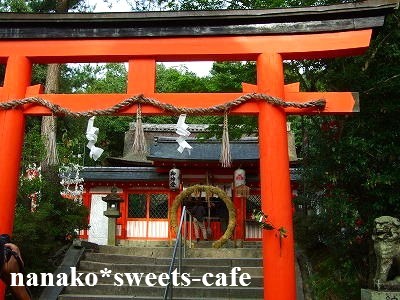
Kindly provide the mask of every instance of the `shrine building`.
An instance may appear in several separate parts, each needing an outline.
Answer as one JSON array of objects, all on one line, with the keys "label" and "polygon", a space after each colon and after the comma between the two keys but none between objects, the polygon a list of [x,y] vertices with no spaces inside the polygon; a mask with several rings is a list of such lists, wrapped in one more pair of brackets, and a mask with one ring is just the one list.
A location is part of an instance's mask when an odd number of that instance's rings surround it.
[{"label": "shrine building", "polygon": [[[145,157],[136,156],[132,150],[135,123],[131,123],[131,129],[125,133],[124,153],[122,157],[110,157],[106,159],[111,166],[105,167],[85,167],[81,174],[85,181],[84,203],[90,210],[89,222],[90,228],[81,237],[97,244],[107,244],[108,221],[103,213],[106,209],[106,203],[101,199],[110,193],[111,187],[115,186],[123,201],[120,205],[121,217],[117,219],[117,240],[123,245],[133,241],[164,241],[174,239],[174,231],[170,228],[169,212],[174,198],[182,191],[188,187],[196,184],[216,186],[226,192],[235,206],[237,217],[237,224],[232,238],[233,244],[240,246],[244,240],[256,241],[262,238],[260,226],[251,218],[253,209],[261,210],[261,199],[260,192],[258,136],[251,136],[230,142],[232,161],[231,168],[222,168],[220,163],[221,141],[216,139],[206,140],[195,137],[207,131],[208,126],[201,124],[190,124],[188,130],[192,133],[191,138],[187,140],[193,149],[181,152],[177,151],[178,145],[176,141],[176,124],[143,124],[148,153]],[[227,208],[218,197],[211,197],[210,219],[206,218],[206,225],[211,227],[210,240],[218,240],[222,235],[221,221],[225,216],[223,211]],[[288,122],[288,150],[290,163],[292,195],[296,194],[297,182],[299,178],[297,165],[298,161],[294,141],[294,136]],[[171,178],[169,170],[178,170],[178,178]],[[203,205],[208,211],[208,202],[202,194]],[[191,202],[185,203],[190,209]],[[246,192],[241,192],[244,187]]]}]

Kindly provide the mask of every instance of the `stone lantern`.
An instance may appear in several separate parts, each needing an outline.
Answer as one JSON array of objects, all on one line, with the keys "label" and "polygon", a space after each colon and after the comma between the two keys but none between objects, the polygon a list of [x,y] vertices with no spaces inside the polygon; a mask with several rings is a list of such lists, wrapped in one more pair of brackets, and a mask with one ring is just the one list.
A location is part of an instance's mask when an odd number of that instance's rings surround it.
[{"label": "stone lantern", "polygon": [[117,193],[117,189],[115,186],[111,188],[111,193],[101,199],[107,203],[107,208],[104,212],[104,216],[108,217],[108,245],[112,245],[115,246],[116,244],[116,219],[120,217],[121,216],[120,209],[120,202],[123,202],[123,200]]}]

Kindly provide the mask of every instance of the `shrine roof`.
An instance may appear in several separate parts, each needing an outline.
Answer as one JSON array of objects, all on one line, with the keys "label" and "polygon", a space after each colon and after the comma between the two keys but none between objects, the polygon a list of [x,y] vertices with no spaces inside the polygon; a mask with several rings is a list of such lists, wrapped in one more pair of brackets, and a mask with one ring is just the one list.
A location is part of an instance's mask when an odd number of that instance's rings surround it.
[{"label": "shrine roof", "polygon": [[335,5],[294,8],[251,10],[181,11],[145,12],[105,13],[34,14],[8,13],[0,13],[0,38],[9,39],[102,38],[152,37],[183,36],[251,35],[328,32],[363,29],[383,26],[385,16],[398,6],[398,0],[371,0],[360,2]]},{"label": "shrine roof", "polygon": [[168,180],[168,174],[164,174],[158,173],[154,167],[85,167],[80,173],[82,178],[89,181],[148,181],[164,181]]},{"label": "shrine roof", "polygon": [[[221,140],[203,140],[194,138],[185,140],[194,148],[189,151],[186,149],[181,153],[177,151],[178,146],[179,146],[174,137],[159,137],[156,142],[150,146],[149,155],[147,155],[147,159],[151,161],[177,161],[218,162],[220,158],[221,148]],[[246,137],[239,140],[231,140],[230,145],[232,161],[239,162],[255,162],[259,160],[259,152],[258,137]],[[297,156],[294,148],[288,148],[290,161],[297,161]]]},{"label": "shrine roof", "polygon": [[[186,140],[192,147],[191,151],[185,150],[181,153],[177,151],[178,145],[174,138],[160,137],[155,144],[150,147],[150,152],[147,158],[152,161],[172,161],[170,160],[179,161],[187,161],[218,162],[220,157],[221,149],[221,141],[217,140],[212,140],[202,141],[198,139],[188,139]],[[247,138],[243,140],[230,141],[231,153],[233,161],[258,161],[259,157],[258,142],[258,138]]]},{"label": "shrine roof", "polygon": [[[164,182],[168,180],[168,173],[161,173],[156,171],[158,170],[154,167],[86,167],[81,171],[80,175],[85,181],[92,182],[107,182],[142,181],[155,182],[162,181]],[[298,168],[289,168],[291,181],[299,181],[301,177],[301,170]],[[246,175],[247,182],[258,182],[259,178],[258,174],[252,174],[250,173]]]}]

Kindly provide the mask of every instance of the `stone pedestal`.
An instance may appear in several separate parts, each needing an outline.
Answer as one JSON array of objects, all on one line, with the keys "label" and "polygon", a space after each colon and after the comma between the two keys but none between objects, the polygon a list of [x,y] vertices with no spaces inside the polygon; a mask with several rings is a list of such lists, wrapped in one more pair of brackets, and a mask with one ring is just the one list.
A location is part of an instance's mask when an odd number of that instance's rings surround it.
[{"label": "stone pedestal", "polygon": [[108,242],[107,244],[111,246],[115,246],[116,244],[116,219],[114,218],[109,218],[108,221]]},{"label": "stone pedestal", "polygon": [[107,244],[113,246],[117,245],[116,244],[116,219],[121,216],[120,215],[119,211],[111,210],[109,209],[104,212],[104,215],[108,217],[108,240]]},{"label": "stone pedestal", "polygon": [[361,300],[400,300],[400,291],[386,291],[382,290],[380,291],[365,289],[361,289]]}]

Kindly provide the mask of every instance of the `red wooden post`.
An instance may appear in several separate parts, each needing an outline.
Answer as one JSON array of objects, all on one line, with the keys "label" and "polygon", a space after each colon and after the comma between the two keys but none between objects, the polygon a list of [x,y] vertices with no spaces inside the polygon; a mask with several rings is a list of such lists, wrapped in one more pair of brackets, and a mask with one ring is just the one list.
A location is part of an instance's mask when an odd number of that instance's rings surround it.
[{"label": "red wooden post", "polygon": [[[242,203],[247,199],[243,197],[239,197],[235,192],[234,194],[233,201],[236,211],[236,218],[238,226],[235,227],[235,233],[234,237],[238,245],[243,244],[244,238],[245,225],[244,216],[245,215],[244,211],[245,207]],[[221,233],[224,234],[224,232]]]},{"label": "red wooden post", "polygon": [[[280,240],[277,232],[264,230],[263,235],[264,294],[264,299],[285,300],[296,300],[296,290],[294,260],[294,247],[289,166],[285,110],[261,102],[259,116],[259,138],[260,160],[260,180],[261,188],[262,210],[270,217],[270,221],[277,227],[283,226],[288,232],[288,237]],[[274,53],[259,54],[257,61],[257,78],[259,91],[264,93],[283,98],[284,86],[283,64],[281,55]]]},{"label": "red wooden post", "polygon": [[127,226],[128,206],[128,197],[129,195],[126,189],[124,189],[122,194],[121,196],[124,200],[120,205],[121,219],[120,217],[121,223],[121,239],[127,239]]},{"label": "red wooden post", "polygon": [[[170,190],[169,197],[168,207],[170,208],[176,197],[180,194],[181,190],[179,189],[175,191]],[[172,246],[172,240],[175,239],[176,239],[176,234],[177,234],[169,225],[168,232],[169,230],[168,237],[169,241],[171,244]],[[182,210],[180,209],[178,209],[177,214],[177,220],[180,220],[182,215]],[[170,216],[168,213],[168,218],[169,220]],[[190,227],[187,227],[187,231],[188,229]],[[182,209],[182,204],[181,207]],[[187,222],[189,221],[188,219]],[[187,234],[189,234],[188,232]],[[169,221],[170,223],[170,220]]]},{"label": "red wooden post", "polygon": [[[4,110],[0,111],[0,170],[1,177],[0,184],[0,190],[2,194],[0,198],[0,233],[12,234],[14,215],[20,167],[20,163],[24,134],[25,121],[22,109],[13,109],[11,110]],[[5,99],[0,99],[0,101],[6,101],[9,99],[20,99],[25,96],[26,88],[30,85],[31,71],[31,63],[26,57],[20,56],[12,56],[8,58],[3,89],[3,94]],[[0,290],[0,299],[3,299],[5,288],[1,283]]]},{"label": "red wooden post", "polygon": [[156,64],[155,59],[136,59],[129,61],[128,80],[127,89],[127,93],[154,93],[155,86],[155,82],[156,70],[155,72]]},{"label": "red wooden post", "polygon": [[[0,204],[1,208],[0,213],[0,232],[11,234],[13,226],[15,202],[16,198],[19,174],[19,169],[23,142],[24,134],[24,116],[22,110],[18,109],[0,111],[0,167],[0,174],[2,174],[2,180],[0,180],[0,189],[2,192],[2,196],[0,199]],[[12,56],[8,59],[3,89],[4,88],[5,99],[1,99],[0,101],[6,101],[10,99],[19,99],[25,97],[26,88],[30,85],[31,65],[29,61],[26,57]]]}]

